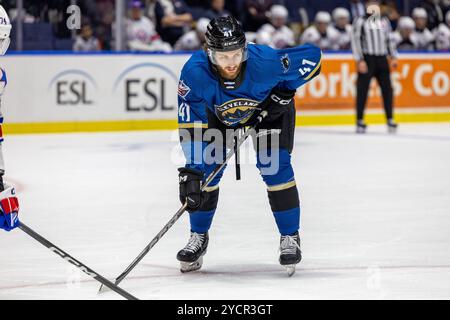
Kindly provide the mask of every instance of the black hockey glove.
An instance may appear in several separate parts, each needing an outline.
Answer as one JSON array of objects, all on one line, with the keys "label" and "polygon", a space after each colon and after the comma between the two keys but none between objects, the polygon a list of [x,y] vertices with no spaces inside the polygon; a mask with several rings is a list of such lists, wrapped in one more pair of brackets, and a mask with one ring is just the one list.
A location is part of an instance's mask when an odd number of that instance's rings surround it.
[{"label": "black hockey glove", "polygon": [[264,118],[263,122],[273,122],[285,113],[289,108],[291,102],[295,95],[296,90],[290,90],[277,88],[273,88],[271,92],[267,98],[262,102],[259,107],[264,111],[264,110],[268,112],[268,115]]},{"label": "black hockey glove", "polygon": [[179,173],[179,195],[181,203],[183,204],[187,201],[187,207],[188,211],[194,211],[199,208],[202,202],[201,182],[203,177],[203,173],[201,171],[189,168],[182,167],[178,169]]}]

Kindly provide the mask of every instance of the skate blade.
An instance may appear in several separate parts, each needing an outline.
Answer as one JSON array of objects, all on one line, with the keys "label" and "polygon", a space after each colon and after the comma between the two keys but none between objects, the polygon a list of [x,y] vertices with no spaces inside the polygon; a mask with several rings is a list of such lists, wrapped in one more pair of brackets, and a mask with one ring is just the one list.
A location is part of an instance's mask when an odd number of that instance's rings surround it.
[{"label": "skate blade", "polygon": [[393,128],[389,127],[388,129],[388,133],[393,134],[395,134],[397,132],[397,128]]},{"label": "skate blade", "polygon": [[296,265],[294,264],[292,265],[286,265],[284,266],[289,277],[290,277],[295,274],[296,269]]},{"label": "skate blade", "polygon": [[198,270],[202,267],[203,260],[203,257],[200,257],[197,261],[193,262],[180,262],[181,268],[180,266],[180,270],[183,274],[184,273],[190,272]]}]

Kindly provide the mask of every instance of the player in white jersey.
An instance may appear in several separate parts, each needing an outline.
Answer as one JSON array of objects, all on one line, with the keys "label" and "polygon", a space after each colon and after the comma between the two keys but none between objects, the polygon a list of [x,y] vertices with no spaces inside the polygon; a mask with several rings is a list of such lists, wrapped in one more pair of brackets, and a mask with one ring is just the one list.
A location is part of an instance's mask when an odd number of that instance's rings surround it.
[{"label": "player in white jersey", "polygon": [[332,16],[334,24],[333,28],[339,34],[338,41],[337,40],[339,50],[349,50],[351,47],[351,37],[352,27],[350,23],[350,14],[348,10],[339,6],[338,8],[334,9],[332,13]]},{"label": "player in white jersey", "polygon": [[323,50],[338,50],[339,48],[338,41],[339,37],[339,33],[335,29],[330,26],[331,21],[331,17],[329,13],[324,11],[319,11],[315,17],[314,24],[306,29],[303,33],[300,38],[300,43],[302,44],[309,43],[317,46]]},{"label": "player in white jersey", "polygon": [[205,34],[210,20],[206,18],[201,18],[197,21],[195,30],[192,30],[182,36],[174,45],[174,49],[180,51],[194,51],[202,49],[205,42]]},{"label": "player in white jersey", "polygon": [[412,11],[412,16],[415,22],[415,29],[412,35],[417,45],[417,50],[426,50],[430,51],[434,49],[434,36],[432,32],[427,28],[427,18],[428,16],[426,10],[423,8],[417,7]]},{"label": "player in white jersey", "polygon": [[450,48],[450,11],[448,11],[445,18],[445,23],[441,23],[434,31],[435,41],[437,50],[449,50]]},{"label": "player in white jersey", "polygon": [[[2,98],[7,82],[6,73],[4,69],[0,67],[0,228],[9,231],[19,226],[20,223],[18,218],[19,204],[16,195],[15,188],[9,185],[2,180],[5,172],[5,167],[3,157],[3,152],[2,148],[3,142],[2,126],[3,120],[2,109]],[[0,55],[4,55],[9,47],[10,41],[11,24],[8,15],[4,9],[0,4]]]},{"label": "player in white jersey", "polygon": [[258,44],[265,44],[275,49],[283,49],[289,47],[295,46],[295,37],[293,31],[287,26],[288,10],[284,6],[280,5],[273,5],[270,10],[268,14],[270,19],[270,23],[264,24],[257,32],[256,40]]},{"label": "player in white jersey", "polygon": [[409,17],[405,16],[404,17],[400,17],[398,21],[397,30],[391,34],[391,38],[398,50],[417,50],[418,46],[416,42],[416,38],[413,37],[413,33],[415,28],[415,24],[413,19]]},{"label": "player in white jersey", "polygon": [[91,26],[88,24],[86,24],[82,26],[80,34],[76,39],[73,46],[73,51],[81,52],[94,51],[98,51],[102,48],[100,48],[100,44],[98,40],[94,35],[93,37],[93,32]]},{"label": "player in white jersey", "polygon": [[131,3],[130,18],[126,22],[127,37],[128,49],[135,51],[159,51],[168,52],[172,51],[170,44],[163,42],[158,34],[152,21],[143,15],[140,1],[134,1]]}]

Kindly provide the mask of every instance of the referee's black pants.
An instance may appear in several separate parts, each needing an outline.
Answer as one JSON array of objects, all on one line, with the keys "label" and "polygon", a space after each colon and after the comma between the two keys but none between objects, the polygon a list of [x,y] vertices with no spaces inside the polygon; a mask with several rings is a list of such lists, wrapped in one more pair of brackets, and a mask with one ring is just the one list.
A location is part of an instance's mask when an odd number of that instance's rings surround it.
[{"label": "referee's black pants", "polygon": [[386,56],[363,55],[368,67],[368,73],[358,73],[357,82],[357,95],[356,99],[357,115],[357,120],[363,120],[365,107],[366,103],[371,79],[375,77],[381,88],[384,108],[387,120],[393,119],[393,93],[390,76],[389,64]]}]

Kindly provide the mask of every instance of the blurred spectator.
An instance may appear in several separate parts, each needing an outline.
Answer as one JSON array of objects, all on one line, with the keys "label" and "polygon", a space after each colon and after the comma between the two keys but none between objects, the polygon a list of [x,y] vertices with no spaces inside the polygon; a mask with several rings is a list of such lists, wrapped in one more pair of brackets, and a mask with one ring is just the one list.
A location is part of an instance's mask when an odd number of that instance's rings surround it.
[{"label": "blurred spectator", "polygon": [[359,0],[350,0],[349,3],[348,7],[350,12],[352,21],[359,17],[361,17],[365,16],[366,13],[364,4]]},{"label": "blurred spectator", "polygon": [[88,24],[84,24],[81,28],[80,35],[77,36],[73,46],[73,51],[80,52],[94,51],[98,51],[101,49],[100,46],[99,40],[93,35],[93,31],[90,25]]},{"label": "blurred spectator", "polygon": [[418,7],[412,11],[412,16],[415,22],[415,29],[412,35],[415,39],[418,50],[433,50],[434,37],[430,30],[427,27],[427,13],[424,8]]},{"label": "blurred spectator", "polygon": [[334,28],[339,35],[337,42],[339,50],[349,50],[351,46],[351,32],[352,28],[350,22],[350,14],[348,10],[339,6],[338,8],[334,9],[332,13],[333,20],[334,24]]},{"label": "blurred spectator", "polygon": [[229,16],[230,14],[227,10],[223,9],[225,8],[225,0],[211,0],[211,4],[210,9],[206,11],[207,12],[203,15],[207,18],[211,20],[216,18],[221,17]]},{"label": "blurred spectator", "polygon": [[157,22],[157,31],[162,37],[163,41],[169,42],[173,46],[179,38],[186,32],[189,30],[191,25],[194,20],[189,8],[183,0],[159,0],[155,6],[155,14]]},{"label": "blurred spectator", "polygon": [[450,50],[450,10],[449,10],[446,15],[445,19],[445,23],[442,23],[434,30],[436,47],[437,50]]},{"label": "blurred spectator", "polygon": [[420,5],[420,7],[424,8],[427,13],[427,25],[426,25],[429,30],[432,30],[438,27],[440,23],[444,23],[444,10],[439,3],[439,0],[423,0]]},{"label": "blurred spectator", "polygon": [[272,5],[273,1],[271,0],[246,0],[246,10],[245,23],[244,27],[246,31],[251,31],[255,32],[264,24],[269,22],[266,13]]},{"label": "blurred spectator", "polygon": [[207,30],[207,27],[210,21],[209,19],[205,18],[201,18],[197,21],[195,30],[191,30],[191,31],[183,35],[175,44],[174,49],[180,51],[194,51],[202,49],[205,42],[205,34]]},{"label": "blurred spectator", "polygon": [[300,44],[309,43],[313,44],[324,50],[339,50],[338,42],[339,34],[335,29],[330,26],[331,21],[331,17],[329,13],[323,11],[319,11],[315,17],[314,24],[305,30],[300,39]]},{"label": "blurred spectator", "polygon": [[401,17],[398,21],[397,30],[392,33],[391,37],[398,50],[416,50],[418,46],[413,36],[413,33],[415,28],[415,24],[413,19],[405,16],[406,17]]},{"label": "blurred spectator", "polygon": [[288,11],[284,6],[280,5],[273,5],[270,10],[268,14],[269,20],[270,18],[270,23],[265,24],[258,30],[257,35],[257,43],[261,44],[265,44],[277,49],[281,49],[294,46],[295,44],[295,40],[293,31],[286,26],[288,15]]},{"label": "blurred spectator", "polygon": [[385,1],[381,1],[380,10],[381,8],[381,15],[387,17],[391,23],[391,26],[394,30],[397,26],[398,20],[400,17],[396,4],[394,0],[383,0]]},{"label": "blurred spectator", "polygon": [[158,51],[171,52],[171,46],[168,44],[162,41],[160,37],[155,30],[154,25],[149,18],[143,16],[143,6],[140,0],[134,0],[130,2],[130,18],[126,21],[128,47],[130,50],[141,51]]}]

